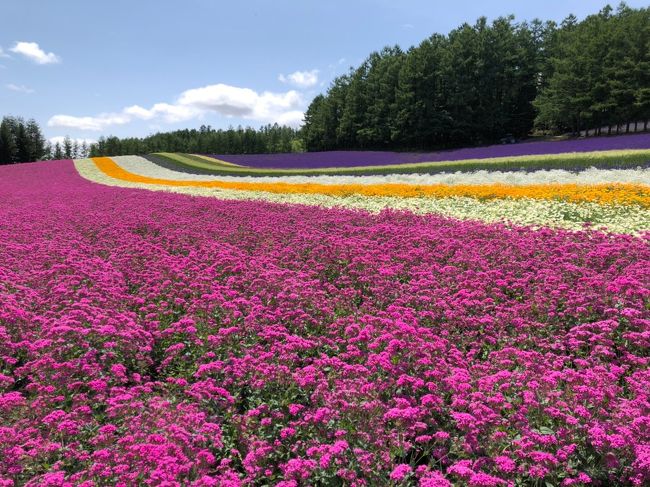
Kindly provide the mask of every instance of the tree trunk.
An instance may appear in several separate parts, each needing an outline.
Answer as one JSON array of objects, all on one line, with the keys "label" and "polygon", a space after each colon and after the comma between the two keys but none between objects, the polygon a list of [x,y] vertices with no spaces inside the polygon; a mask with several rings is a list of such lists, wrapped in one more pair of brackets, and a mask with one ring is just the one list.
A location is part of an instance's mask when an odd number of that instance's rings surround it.
[{"label": "tree trunk", "polygon": [[616,134],[619,135],[620,133],[620,125],[617,121],[616,130]]},{"label": "tree trunk", "polygon": [[630,122],[628,121],[626,125],[626,134],[629,134],[630,128]]},{"label": "tree trunk", "polygon": [[611,135],[612,129],[611,125],[608,125],[608,128],[607,135]]}]

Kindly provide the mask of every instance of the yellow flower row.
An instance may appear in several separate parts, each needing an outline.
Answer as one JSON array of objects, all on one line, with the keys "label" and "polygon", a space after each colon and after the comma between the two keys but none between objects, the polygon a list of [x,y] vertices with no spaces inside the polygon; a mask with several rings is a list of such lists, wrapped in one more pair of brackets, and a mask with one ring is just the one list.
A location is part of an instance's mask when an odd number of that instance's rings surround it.
[{"label": "yellow flower row", "polygon": [[372,185],[352,184],[330,185],[307,183],[269,183],[221,181],[184,181],[156,178],[134,174],[122,168],[109,157],[92,158],[98,168],[108,176],[126,181],[179,187],[183,186],[237,190],[258,191],[289,194],[318,194],[343,197],[355,195],[368,196],[387,196],[407,198],[421,197],[442,198],[455,196],[476,198],[480,200],[506,198],[552,199],[573,202],[595,202],[601,204],[639,205],[646,208],[650,207],[650,188],[644,185],[623,183],[586,185],[570,184],[540,184],[524,186],[512,186],[500,184],[470,185],[438,185],[380,184]]}]

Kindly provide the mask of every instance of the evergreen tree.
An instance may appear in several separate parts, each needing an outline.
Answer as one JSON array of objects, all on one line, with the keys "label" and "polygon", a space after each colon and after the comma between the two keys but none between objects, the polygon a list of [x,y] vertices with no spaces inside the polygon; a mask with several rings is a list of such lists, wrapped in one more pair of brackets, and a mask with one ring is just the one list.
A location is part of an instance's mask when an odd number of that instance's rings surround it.
[{"label": "evergreen tree", "polygon": [[65,136],[62,146],[63,153],[63,157],[66,159],[72,159],[73,157],[73,143],[69,136]]},{"label": "evergreen tree", "polygon": [[46,155],[48,151],[47,142],[42,134],[40,127],[34,119],[29,119],[25,128],[27,138],[29,141],[29,148],[27,161],[38,161],[43,159]]},{"label": "evergreen tree", "polygon": [[0,164],[10,164],[15,161],[17,153],[17,148],[12,123],[13,125],[13,119],[9,117],[4,117],[0,123]]},{"label": "evergreen tree", "polygon": [[57,141],[54,146],[53,155],[54,156],[52,156],[54,160],[60,160],[64,159],[64,153],[61,144]]},{"label": "evergreen tree", "polygon": [[31,157],[32,150],[31,141],[27,133],[26,127],[22,119],[18,119],[15,129],[15,137],[17,149],[14,162],[29,162],[34,160]]},{"label": "evergreen tree", "polygon": [[81,157],[80,154],[80,148],[79,144],[77,140],[74,140],[71,151],[72,157],[70,158],[76,159]]}]

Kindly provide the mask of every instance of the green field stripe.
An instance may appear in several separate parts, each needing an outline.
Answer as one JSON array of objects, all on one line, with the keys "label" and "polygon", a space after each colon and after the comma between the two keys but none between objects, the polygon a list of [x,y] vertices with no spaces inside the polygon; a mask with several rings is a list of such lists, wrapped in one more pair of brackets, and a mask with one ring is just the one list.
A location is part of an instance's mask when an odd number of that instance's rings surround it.
[{"label": "green field stripe", "polygon": [[222,165],[216,162],[207,161],[201,158],[188,154],[160,152],[161,153],[154,153],[155,156],[162,157],[168,160],[174,161],[182,165],[206,170],[219,172],[223,171],[227,171],[231,169],[231,166]]},{"label": "green field stripe", "polygon": [[195,159],[197,158],[200,160],[215,163],[219,166],[234,167],[244,167],[244,166],[212,157],[199,154],[183,154],[187,157],[190,157]]},{"label": "green field stripe", "polygon": [[158,162],[160,166],[172,168],[181,172],[208,175],[237,176],[264,176],[268,174],[252,173],[245,169],[242,171],[235,171],[232,169],[239,169],[226,166],[219,166],[206,161],[197,160],[180,153],[153,153],[148,156],[152,158],[154,162]]},{"label": "green field stripe", "polygon": [[142,156],[147,160],[161,167],[181,173],[199,175],[214,175],[215,173],[211,170],[190,166],[180,162],[174,159],[168,158],[159,154],[149,154]]}]

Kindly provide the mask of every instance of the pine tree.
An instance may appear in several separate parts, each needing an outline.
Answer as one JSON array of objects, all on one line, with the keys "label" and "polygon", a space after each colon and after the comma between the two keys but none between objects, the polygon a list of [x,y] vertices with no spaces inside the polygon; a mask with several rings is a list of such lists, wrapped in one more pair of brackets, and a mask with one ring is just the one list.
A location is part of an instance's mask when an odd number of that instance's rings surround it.
[{"label": "pine tree", "polygon": [[32,162],[31,155],[33,151],[32,144],[27,132],[26,127],[22,119],[18,119],[15,130],[15,137],[17,150],[16,151],[16,156],[14,162],[18,163],[23,162]]},{"label": "pine tree", "polygon": [[65,136],[62,147],[63,153],[63,158],[68,159],[72,159],[73,157],[73,143],[69,136]]},{"label": "pine tree", "polygon": [[60,160],[64,159],[64,152],[62,148],[61,143],[57,141],[54,146],[53,155],[53,159],[56,160]]},{"label": "pine tree", "polygon": [[5,164],[12,164],[15,160],[17,152],[17,148],[15,138],[13,131],[13,119],[10,117],[4,117],[0,123],[0,165]]},{"label": "pine tree", "polygon": [[29,155],[29,161],[38,161],[43,159],[46,155],[48,151],[47,142],[44,137],[38,124],[34,119],[29,119],[26,125],[26,131],[30,146]]}]

